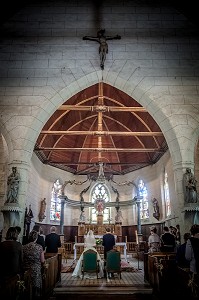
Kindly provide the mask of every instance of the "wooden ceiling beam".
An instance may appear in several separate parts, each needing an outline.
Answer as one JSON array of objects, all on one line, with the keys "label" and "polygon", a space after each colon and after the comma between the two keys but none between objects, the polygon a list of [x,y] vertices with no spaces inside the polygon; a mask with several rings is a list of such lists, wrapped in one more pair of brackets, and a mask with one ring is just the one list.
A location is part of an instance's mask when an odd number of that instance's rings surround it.
[{"label": "wooden ceiling beam", "polygon": [[159,152],[164,153],[165,151],[164,149],[154,148],[147,148],[149,149],[143,148],[84,148],[75,148],[57,147],[37,147],[33,150],[37,152],[40,151],[67,151],[86,152],[125,152],[141,152],[145,153],[150,152]]},{"label": "wooden ceiling beam", "polygon": [[108,106],[101,104],[103,105],[88,106],[78,105],[80,106],[70,105],[62,105],[56,110],[67,111],[92,111],[96,112],[100,111],[105,112],[113,111],[120,112],[147,112],[147,110],[143,107],[126,107],[112,106]]},{"label": "wooden ceiling beam", "polygon": [[41,134],[45,134],[50,135],[48,134],[57,135],[93,135],[100,136],[104,135],[105,136],[163,136],[163,133],[161,132],[132,132],[108,131],[100,131],[102,130],[94,131],[75,131],[53,130],[43,130],[42,129]]},{"label": "wooden ceiling beam", "polygon": [[[57,161],[53,161],[49,160],[48,163],[59,164],[64,164],[66,167],[67,165],[70,166],[83,165],[87,165],[93,168],[93,167],[97,168],[98,167],[98,163],[94,164],[96,163],[93,164],[89,162],[79,162],[75,163],[75,162]],[[138,164],[138,163],[124,163],[116,162],[112,162],[110,163],[104,163],[104,165],[105,167],[110,165],[110,166],[114,165],[118,166],[116,165],[125,166],[137,166]],[[139,161],[139,165],[146,165],[146,162],[140,162]]]}]

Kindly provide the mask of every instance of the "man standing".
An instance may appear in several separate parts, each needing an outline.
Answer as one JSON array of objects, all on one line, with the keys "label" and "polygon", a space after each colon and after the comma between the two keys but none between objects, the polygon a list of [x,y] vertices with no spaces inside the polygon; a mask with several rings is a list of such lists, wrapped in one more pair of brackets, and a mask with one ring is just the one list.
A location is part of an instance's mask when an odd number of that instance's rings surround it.
[{"label": "man standing", "polygon": [[42,246],[44,252],[45,248],[45,242],[44,237],[40,235],[40,229],[41,229],[39,225],[37,223],[35,226],[34,224],[33,231],[34,229],[37,233],[38,231],[38,236],[36,242],[38,244]]},{"label": "man standing", "polygon": [[[113,234],[111,232],[110,228],[106,228],[106,233],[103,237],[102,244],[104,247],[104,257],[105,263],[106,265],[106,261],[107,253],[108,251],[112,250],[115,244],[115,238]],[[112,274],[109,274],[109,278],[114,277],[114,276],[113,272]],[[104,271],[105,272],[104,276],[106,277],[106,272]]]},{"label": "man standing", "polygon": [[160,239],[161,237],[161,251],[166,252],[174,252],[176,247],[176,242],[175,237],[171,232],[170,234],[168,226],[166,226],[163,228],[164,232],[161,236]]},{"label": "man standing", "polygon": [[46,234],[45,243],[46,249],[46,253],[58,253],[58,248],[61,247],[61,242],[60,237],[56,232],[56,227],[54,226],[52,226],[50,230],[51,233],[47,235]]},{"label": "man standing", "polygon": [[108,251],[112,250],[115,244],[115,238],[113,234],[111,232],[110,228],[106,228],[106,233],[103,237],[102,244],[104,247],[104,259],[106,259],[106,255]]}]

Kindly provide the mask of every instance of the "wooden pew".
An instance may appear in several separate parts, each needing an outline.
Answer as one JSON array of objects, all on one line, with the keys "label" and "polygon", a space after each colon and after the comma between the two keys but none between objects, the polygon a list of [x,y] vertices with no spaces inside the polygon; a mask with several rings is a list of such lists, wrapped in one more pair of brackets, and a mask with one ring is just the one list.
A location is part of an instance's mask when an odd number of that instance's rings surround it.
[{"label": "wooden pew", "polygon": [[4,282],[5,283],[1,286],[0,287],[0,299],[4,299],[15,300],[17,299],[22,300],[32,300],[32,289],[31,272],[30,270],[26,270],[21,278],[19,274],[15,276]]},{"label": "wooden pew", "polygon": [[0,285],[0,299],[4,299],[15,300],[17,296],[18,292],[18,281],[20,280],[20,276],[19,275],[15,275],[2,283],[2,285]]},{"label": "wooden pew", "polygon": [[[0,288],[0,299],[5,299],[14,300],[18,299],[23,300],[33,300],[32,294],[31,271],[27,269],[24,273],[23,277],[20,278],[20,275],[14,276],[5,282]],[[45,253],[45,258],[46,262],[45,263],[46,266],[43,271],[42,286],[42,298],[47,299],[50,295],[56,285],[61,279],[61,271],[62,255],[58,253],[57,254],[51,253]]]},{"label": "wooden pew", "polygon": [[42,293],[43,297],[45,297],[49,296],[52,292],[55,286],[61,279],[61,275],[62,259],[62,255],[59,253],[45,253],[45,260],[46,260],[44,269],[43,274],[42,289]]},{"label": "wooden pew", "polygon": [[175,282],[177,271],[176,257],[176,253],[157,252],[155,253],[145,253],[144,258],[144,263],[145,279],[149,282],[153,289],[155,293],[159,293],[163,294],[168,291],[168,286],[171,288],[175,283]]}]

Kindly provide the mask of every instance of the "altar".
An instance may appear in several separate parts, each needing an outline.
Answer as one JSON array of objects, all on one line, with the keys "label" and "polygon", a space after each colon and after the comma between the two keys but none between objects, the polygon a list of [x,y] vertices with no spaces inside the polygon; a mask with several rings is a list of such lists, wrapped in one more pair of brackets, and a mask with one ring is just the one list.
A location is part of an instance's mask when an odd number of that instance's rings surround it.
[{"label": "altar", "polygon": [[[118,247],[120,252],[120,247],[123,248],[123,254],[126,262],[127,260],[127,246],[125,242],[116,242],[115,246],[113,247],[118,250]],[[80,252],[83,252],[85,245],[84,243],[75,243],[73,247],[74,253],[74,260],[78,259],[77,258],[77,249],[79,248],[81,249],[82,247],[82,251]],[[96,245],[96,249],[97,251],[98,247],[104,247],[101,245]],[[95,237],[97,237],[96,235]]]}]

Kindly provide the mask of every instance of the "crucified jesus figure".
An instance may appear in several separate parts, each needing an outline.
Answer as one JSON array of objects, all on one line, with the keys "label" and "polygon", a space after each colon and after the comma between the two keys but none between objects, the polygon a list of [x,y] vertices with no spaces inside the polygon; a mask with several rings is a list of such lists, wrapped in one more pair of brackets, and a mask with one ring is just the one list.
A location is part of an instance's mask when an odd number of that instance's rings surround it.
[{"label": "crucified jesus figure", "polygon": [[102,29],[97,32],[97,37],[88,36],[84,36],[83,39],[84,40],[89,40],[98,42],[100,44],[99,49],[100,60],[100,64],[102,71],[104,68],[104,64],[106,57],[107,52],[108,54],[108,47],[107,40],[120,39],[121,39],[121,36],[117,35],[112,37],[110,36],[105,36],[105,29]]}]

